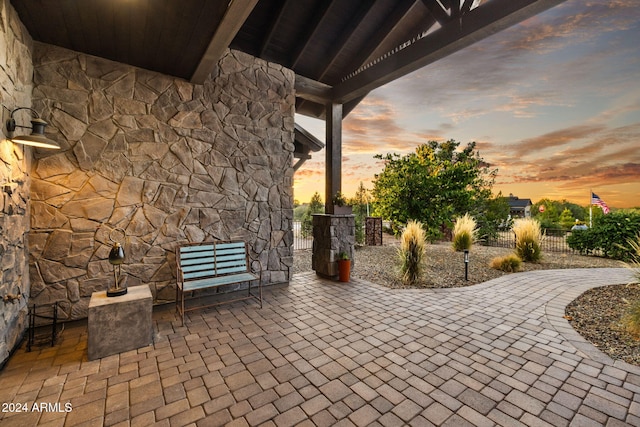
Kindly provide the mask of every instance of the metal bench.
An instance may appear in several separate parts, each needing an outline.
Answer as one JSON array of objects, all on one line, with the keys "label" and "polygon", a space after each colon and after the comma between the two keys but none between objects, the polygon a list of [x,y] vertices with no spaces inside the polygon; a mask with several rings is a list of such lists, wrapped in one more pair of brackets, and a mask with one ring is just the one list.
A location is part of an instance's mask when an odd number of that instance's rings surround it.
[{"label": "metal bench", "polygon": [[[176,309],[181,317],[183,326],[185,312],[231,302],[254,298],[259,301],[262,309],[262,294],[261,271],[259,275],[254,274],[251,269],[246,245],[244,241],[217,241],[215,242],[199,243],[183,245],[176,248],[177,277],[176,296]],[[241,283],[248,282],[248,294],[242,297],[206,305],[202,305],[188,308],[185,307],[185,293],[227,285]],[[251,291],[251,282],[258,280],[259,294],[255,296]]]}]

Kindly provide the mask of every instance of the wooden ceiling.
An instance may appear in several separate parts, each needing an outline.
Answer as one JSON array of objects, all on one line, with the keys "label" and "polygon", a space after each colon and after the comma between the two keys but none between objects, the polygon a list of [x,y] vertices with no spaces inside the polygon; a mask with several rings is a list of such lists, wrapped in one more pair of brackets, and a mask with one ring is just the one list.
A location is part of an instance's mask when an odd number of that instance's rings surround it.
[{"label": "wooden ceiling", "polygon": [[324,118],[325,104],[331,102],[342,103],[346,114],[370,91],[499,31],[560,3],[565,0],[166,0],[10,0],[34,40],[55,45],[201,83],[214,69],[218,59],[226,48],[236,49],[292,69],[296,73],[297,113]]}]

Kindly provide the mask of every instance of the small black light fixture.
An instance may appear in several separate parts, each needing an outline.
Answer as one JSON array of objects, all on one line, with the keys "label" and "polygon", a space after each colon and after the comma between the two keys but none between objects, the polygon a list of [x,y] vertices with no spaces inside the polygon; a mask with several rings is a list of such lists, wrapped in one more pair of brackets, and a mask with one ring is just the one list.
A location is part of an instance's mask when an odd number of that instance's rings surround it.
[{"label": "small black light fixture", "polygon": [[470,251],[467,249],[465,249],[464,252],[465,273],[465,281],[468,281],[468,273],[469,259],[469,255]]},{"label": "small black light fixture", "polygon": [[[36,147],[52,149],[60,149],[60,146],[57,142],[46,137],[44,133],[48,123],[40,118],[36,111],[28,107],[20,107],[11,111],[10,118],[6,122],[6,129],[8,133],[8,138],[13,142]],[[15,120],[14,115],[16,112],[21,110],[28,110],[32,113],[31,127],[18,125]],[[16,128],[31,129],[31,135],[14,135]]]},{"label": "small black light fixture", "polygon": [[[107,297],[114,297],[124,295],[127,293],[126,281],[127,277],[126,276],[122,277],[121,270],[121,266],[125,260],[125,254],[123,245],[126,235],[124,230],[117,228],[119,229],[113,229],[109,236],[110,240],[114,243],[110,251],[108,260],[114,267],[114,274],[115,284],[106,291]],[[122,233],[120,238],[114,238],[114,232]]]}]

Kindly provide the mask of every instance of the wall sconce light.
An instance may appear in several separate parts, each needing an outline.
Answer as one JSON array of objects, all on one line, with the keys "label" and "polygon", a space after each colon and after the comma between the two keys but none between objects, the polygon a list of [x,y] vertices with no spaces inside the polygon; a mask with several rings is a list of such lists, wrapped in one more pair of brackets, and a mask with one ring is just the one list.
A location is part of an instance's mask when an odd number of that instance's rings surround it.
[{"label": "wall sconce light", "polygon": [[[61,149],[58,143],[48,138],[44,134],[45,127],[49,124],[47,122],[41,119],[36,111],[27,107],[20,107],[11,111],[10,119],[6,120],[6,127],[8,134],[8,138],[15,143],[43,148],[56,149]],[[13,114],[21,110],[28,110],[32,113],[33,117],[31,121],[32,127],[17,125]],[[31,134],[14,136],[14,131],[19,128],[31,129]]]}]

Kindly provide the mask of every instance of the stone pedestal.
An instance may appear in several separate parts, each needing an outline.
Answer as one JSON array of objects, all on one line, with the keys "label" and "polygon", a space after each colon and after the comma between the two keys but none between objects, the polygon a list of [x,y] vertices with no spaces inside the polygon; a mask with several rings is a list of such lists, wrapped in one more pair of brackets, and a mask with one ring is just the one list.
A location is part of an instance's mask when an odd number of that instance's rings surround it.
[{"label": "stone pedestal", "polygon": [[92,360],[146,346],[152,343],[153,330],[152,323],[152,295],[148,285],[128,287],[128,293],[124,295],[115,297],[106,297],[106,291],[92,293],[88,309],[88,359]]},{"label": "stone pedestal", "polygon": [[317,214],[313,216],[313,235],[314,239],[312,257],[312,267],[318,275],[334,279],[338,277],[338,261],[340,253],[345,252],[352,261],[352,269],[355,265],[354,258],[355,234],[355,219],[354,215],[339,215]]}]

